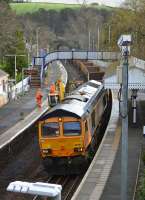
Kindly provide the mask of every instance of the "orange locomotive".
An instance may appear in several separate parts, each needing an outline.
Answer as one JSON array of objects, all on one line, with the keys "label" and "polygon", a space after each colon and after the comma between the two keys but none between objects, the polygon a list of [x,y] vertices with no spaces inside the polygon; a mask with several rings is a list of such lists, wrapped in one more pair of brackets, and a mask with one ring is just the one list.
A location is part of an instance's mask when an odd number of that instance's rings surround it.
[{"label": "orange locomotive", "polygon": [[59,174],[58,170],[67,173],[77,173],[88,165],[92,154],[95,150],[98,141],[97,140],[96,130],[100,123],[105,110],[107,105],[108,94],[101,83],[93,80],[84,84],[75,90],[71,95],[66,97],[64,101],[54,107],[44,115],[43,115],[39,121],[39,142],[41,154],[43,161],[44,165],[48,172],[56,173],[56,170]]}]

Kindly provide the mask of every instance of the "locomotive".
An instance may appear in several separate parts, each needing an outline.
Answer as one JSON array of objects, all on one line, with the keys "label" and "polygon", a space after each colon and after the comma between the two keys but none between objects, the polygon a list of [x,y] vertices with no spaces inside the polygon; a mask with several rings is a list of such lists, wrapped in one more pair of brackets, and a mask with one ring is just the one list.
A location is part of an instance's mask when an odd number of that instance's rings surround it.
[{"label": "locomotive", "polygon": [[95,150],[97,143],[97,130],[100,125],[102,118],[107,107],[108,99],[108,91],[104,87],[102,83],[94,80],[90,80],[79,87],[75,90],[60,103],[51,109],[40,118],[38,123],[39,141],[40,151],[44,166],[48,172],[53,173],[55,170],[55,173],[79,173],[85,169],[88,165]]}]

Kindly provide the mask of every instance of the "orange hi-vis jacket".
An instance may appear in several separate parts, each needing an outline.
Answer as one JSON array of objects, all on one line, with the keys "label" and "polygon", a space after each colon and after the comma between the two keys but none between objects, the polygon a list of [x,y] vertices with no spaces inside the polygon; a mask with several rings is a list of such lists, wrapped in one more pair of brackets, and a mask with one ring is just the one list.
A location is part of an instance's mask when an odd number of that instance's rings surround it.
[{"label": "orange hi-vis jacket", "polygon": [[36,96],[35,96],[38,107],[41,107],[42,102],[42,98],[43,96],[41,90],[39,90],[36,92]]},{"label": "orange hi-vis jacket", "polygon": [[50,87],[50,93],[55,93],[56,92],[55,89],[55,84],[51,84]]}]

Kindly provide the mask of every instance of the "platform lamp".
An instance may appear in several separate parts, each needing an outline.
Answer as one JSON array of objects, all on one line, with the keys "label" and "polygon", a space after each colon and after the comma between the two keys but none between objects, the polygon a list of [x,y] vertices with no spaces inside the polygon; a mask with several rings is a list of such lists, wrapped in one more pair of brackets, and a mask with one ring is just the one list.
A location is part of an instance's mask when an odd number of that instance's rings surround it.
[{"label": "platform lamp", "polygon": [[130,54],[130,45],[132,44],[132,40],[131,35],[121,35],[118,41],[118,45],[121,51],[122,59],[123,63],[122,70],[122,85],[121,89],[122,97],[122,101],[121,106],[120,115],[122,119],[122,143],[121,148],[122,146],[121,155],[121,200],[127,200],[127,196],[128,190],[127,191],[128,185],[128,180],[127,182],[128,173],[128,169],[127,171],[128,165],[128,57]]},{"label": "platform lamp", "polygon": [[36,195],[46,197],[51,197],[51,199],[56,200],[61,200],[61,194],[62,186],[57,184],[53,184],[40,182],[33,183],[18,181],[14,181],[16,182],[12,182],[8,185],[7,190],[8,191],[20,193],[27,194]]}]

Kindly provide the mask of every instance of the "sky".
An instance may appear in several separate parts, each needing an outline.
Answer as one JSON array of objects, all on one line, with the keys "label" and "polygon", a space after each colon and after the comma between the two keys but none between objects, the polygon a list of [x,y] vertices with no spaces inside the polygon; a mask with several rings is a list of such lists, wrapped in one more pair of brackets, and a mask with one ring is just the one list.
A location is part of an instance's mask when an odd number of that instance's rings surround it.
[{"label": "sky", "polygon": [[[88,3],[91,3],[96,2],[100,4],[105,4],[106,5],[115,7],[120,5],[124,0],[84,0]],[[84,1],[82,0],[31,0],[33,3],[33,1],[38,2],[45,2],[60,3],[73,3],[71,4],[76,3],[81,3]]]}]

